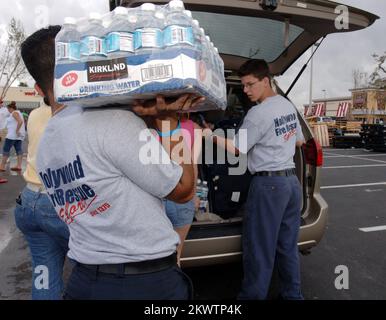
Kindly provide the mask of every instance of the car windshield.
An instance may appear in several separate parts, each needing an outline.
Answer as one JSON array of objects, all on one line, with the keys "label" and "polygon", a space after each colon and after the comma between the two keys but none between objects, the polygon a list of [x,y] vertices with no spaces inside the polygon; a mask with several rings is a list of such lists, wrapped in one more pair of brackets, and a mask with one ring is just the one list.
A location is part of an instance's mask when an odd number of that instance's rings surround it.
[{"label": "car windshield", "polygon": [[[262,18],[212,13],[193,11],[193,18],[200,22],[200,26],[204,28],[206,34],[210,36],[211,40],[218,49],[220,53],[250,58],[254,58],[265,59],[268,63],[277,59],[285,49],[285,22]],[[305,30],[297,26],[289,24],[288,46]]]}]

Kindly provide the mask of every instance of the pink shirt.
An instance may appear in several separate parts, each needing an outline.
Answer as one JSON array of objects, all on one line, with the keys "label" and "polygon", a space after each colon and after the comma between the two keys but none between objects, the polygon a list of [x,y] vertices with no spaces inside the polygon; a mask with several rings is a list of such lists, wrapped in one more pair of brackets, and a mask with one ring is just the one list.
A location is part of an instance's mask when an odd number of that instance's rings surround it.
[{"label": "pink shirt", "polygon": [[[180,126],[182,130],[183,140],[184,138],[185,143],[187,143],[191,150],[193,148],[194,140],[194,122],[191,120],[183,120],[185,121],[180,121]],[[156,137],[160,142],[161,138],[160,137],[157,133]]]}]

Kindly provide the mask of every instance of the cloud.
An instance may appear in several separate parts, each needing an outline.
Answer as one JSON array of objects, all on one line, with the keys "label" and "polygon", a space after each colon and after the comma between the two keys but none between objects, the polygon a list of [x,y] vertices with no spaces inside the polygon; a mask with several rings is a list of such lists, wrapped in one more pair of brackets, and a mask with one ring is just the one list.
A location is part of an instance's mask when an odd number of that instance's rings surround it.
[{"label": "cloud", "polygon": [[[363,71],[370,75],[375,68],[375,64],[371,55],[376,52],[383,53],[386,49],[386,44],[382,41],[386,28],[386,1],[372,0],[363,1],[359,0],[342,0],[343,3],[352,6],[371,12],[382,17],[371,26],[363,30],[345,33],[330,34],[324,41],[314,57],[313,84],[313,99],[323,98],[324,94],[323,90],[326,90],[327,97],[335,97],[350,96],[349,89],[353,88],[353,79],[352,72],[355,68]],[[289,97],[294,102],[296,106],[300,107],[309,102],[310,74],[310,65],[308,67],[294,88]],[[279,84],[282,88],[285,91],[296,76],[298,72],[306,61],[305,57],[309,57],[311,53],[307,52],[282,76],[278,80]]]},{"label": "cloud", "polygon": [[[359,69],[370,74],[376,66],[371,56],[374,52],[383,53],[386,49],[386,45],[383,40],[385,35],[386,25],[386,1],[372,0],[340,0],[339,2],[359,8],[380,15],[381,19],[376,21],[374,25],[361,31],[333,34],[327,37],[314,57],[313,88],[313,98],[321,98],[324,94],[322,90],[326,90],[327,97],[350,95],[349,89],[353,86],[352,73],[353,69]],[[65,16],[72,16],[77,18],[86,16],[91,11],[104,13],[109,11],[108,0],[15,0],[15,6],[11,7],[7,1],[0,1],[0,39],[2,39],[2,32],[13,16],[23,21],[27,36],[41,27],[48,24],[62,24]],[[309,101],[310,75],[309,66],[291,92],[290,97],[297,106],[301,106]],[[285,92],[309,56],[309,52],[303,55],[292,67],[287,70],[286,74],[278,78],[279,85]]]},{"label": "cloud", "polygon": [[87,16],[90,11],[95,11],[101,13],[105,13],[109,11],[109,4],[108,0],[68,0],[64,1],[60,0],[17,0],[15,3],[16,11],[4,1],[0,1],[0,12],[2,12],[0,19],[0,24],[8,24],[12,17],[14,17],[21,20],[25,28],[27,36],[40,28],[49,24],[62,24],[64,17],[69,16],[77,18]]}]

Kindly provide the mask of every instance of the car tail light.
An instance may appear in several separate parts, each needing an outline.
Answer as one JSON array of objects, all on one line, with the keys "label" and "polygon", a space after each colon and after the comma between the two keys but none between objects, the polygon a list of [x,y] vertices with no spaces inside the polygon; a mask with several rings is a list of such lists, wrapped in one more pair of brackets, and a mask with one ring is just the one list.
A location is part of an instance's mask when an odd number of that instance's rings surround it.
[{"label": "car tail light", "polygon": [[308,140],[306,144],[303,145],[304,154],[305,154],[306,163],[312,165],[319,167],[323,165],[323,152],[321,147],[317,140],[316,141],[313,137],[312,139]]}]

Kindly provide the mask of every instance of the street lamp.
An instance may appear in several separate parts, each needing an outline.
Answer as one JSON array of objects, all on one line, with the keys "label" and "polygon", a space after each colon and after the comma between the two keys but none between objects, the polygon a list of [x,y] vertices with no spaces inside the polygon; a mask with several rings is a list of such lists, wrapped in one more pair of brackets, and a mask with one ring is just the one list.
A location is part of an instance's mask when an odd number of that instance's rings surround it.
[{"label": "street lamp", "polygon": [[322,89],[322,91],[324,94],[324,100],[326,100],[326,89]]},{"label": "street lamp", "polygon": [[319,41],[312,45],[311,50],[311,58],[310,75],[310,81],[309,104],[309,108],[313,107],[312,106],[312,102],[313,80],[313,63],[314,47],[318,48],[317,47],[321,44],[321,41]]}]

